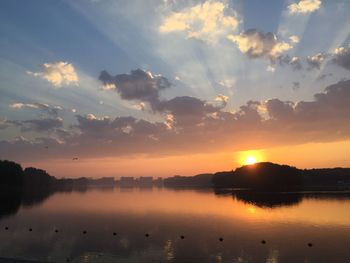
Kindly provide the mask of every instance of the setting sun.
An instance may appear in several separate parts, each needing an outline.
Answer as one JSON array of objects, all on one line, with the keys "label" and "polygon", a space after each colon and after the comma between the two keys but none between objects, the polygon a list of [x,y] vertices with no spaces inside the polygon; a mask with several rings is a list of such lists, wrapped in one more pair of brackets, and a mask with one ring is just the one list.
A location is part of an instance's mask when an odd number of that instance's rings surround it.
[{"label": "setting sun", "polygon": [[265,154],[263,151],[259,150],[251,150],[247,151],[244,151],[240,152],[239,157],[239,161],[240,165],[249,165],[254,164],[258,162],[261,162],[265,160]]},{"label": "setting sun", "polygon": [[255,164],[257,161],[256,157],[252,156],[248,156],[245,160],[245,164],[248,165]]}]

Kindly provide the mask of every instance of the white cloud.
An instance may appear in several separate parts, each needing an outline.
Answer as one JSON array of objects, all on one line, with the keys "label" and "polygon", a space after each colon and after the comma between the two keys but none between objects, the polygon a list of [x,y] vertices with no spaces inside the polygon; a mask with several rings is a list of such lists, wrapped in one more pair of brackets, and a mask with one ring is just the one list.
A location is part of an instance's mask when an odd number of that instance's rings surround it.
[{"label": "white cloud", "polygon": [[238,35],[229,35],[228,39],[235,43],[241,52],[246,54],[252,58],[263,57],[265,56],[273,60],[274,60],[281,56],[285,52],[293,48],[292,44],[283,41],[279,41],[276,36],[276,35],[270,32],[265,33],[259,31],[255,29],[250,29]]},{"label": "white cloud", "polygon": [[217,101],[221,103],[224,108],[227,104],[229,99],[229,98],[228,96],[221,94],[219,94],[215,99],[215,101]]},{"label": "white cloud", "polygon": [[106,83],[101,85],[101,89],[106,91],[109,90],[115,90],[116,88],[115,84],[111,83]]},{"label": "white cloud", "polygon": [[335,49],[333,54],[331,54],[333,57],[332,62],[344,68],[345,69],[350,70],[350,43],[349,45],[344,47],[340,47]]},{"label": "white cloud", "polygon": [[31,108],[38,109],[38,106],[34,104],[30,104],[18,103],[14,103],[10,105],[10,108],[17,109],[27,108]]},{"label": "white cloud", "polygon": [[321,0],[302,0],[297,3],[294,3],[288,6],[289,12],[291,14],[305,14],[313,12],[319,9],[321,5]]},{"label": "white cloud", "polygon": [[98,118],[93,114],[87,114],[86,117],[88,120],[95,120]]},{"label": "white cloud", "polygon": [[[216,1],[209,1],[192,7],[181,12],[175,12],[165,18],[163,23],[159,28],[159,32],[166,33],[179,31],[186,32],[188,38],[194,38],[210,42],[216,42],[221,37],[237,29],[239,21],[234,11],[230,9],[223,3]],[[227,11],[231,13],[231,15],[226,15]]]},{"label": "white cloud", "polygon": [[268,65],[266,69],[266,71],[271,72],[275,72],[276,68],[270,65]]},{"label": "white cloud", "polygon": [[292,43],[299,43],[300,42],[300,38],[298,36],[294,35],[290,36],[289,38]]},{"label": "white cloud", "polygon": [[236,83],[236,80],[234,79],[224,79],[222,80],[221,80],[217,83],[220,85],[229,89],[233,88]]},{"label": "white cloud", "polygon": [[51,83],[54,87],[59,87],[71,85],[78,85],[79,79],[75,69],[73,65],[69,63],[60,61],[62,62],[46,63],[40,65],[42,71],[38,72],[34,72],[28,71],[27,73],[36,77],[39,77],[46,80]]},{"label": "white cloud", "polygon": [[134,106],[132,107],[138,110],[142,111],[146,110],[146,104],[143,102],[140,102],[140,103],[132,105]]},{"label": "white cloud", "polygon": [[170,114],[167,114],[166,117],[164,124],[165,124],[167,129],[169,130],[173,129],[175,121],[175,119],[174,115]]},{"label": "white cloud", "polygon": [[313,56],[308,56],[307,58],[307,62],[311,69],[315,68],[320,69],[322,64],[325,60],[327,58],[327,54],[321,53],[319,53]]},{"label": "white cloud", "polygon": [[10,108],[18,110],[27,108],[28,109],[35,109],[40,110],[43,112],[48,113],[46,114],[57,116],[58,112],[64,109],[60,106],[55,106],[44,103],[34,102],[36,103],[25,103],[15,102],[17,103],[9,104]]}]

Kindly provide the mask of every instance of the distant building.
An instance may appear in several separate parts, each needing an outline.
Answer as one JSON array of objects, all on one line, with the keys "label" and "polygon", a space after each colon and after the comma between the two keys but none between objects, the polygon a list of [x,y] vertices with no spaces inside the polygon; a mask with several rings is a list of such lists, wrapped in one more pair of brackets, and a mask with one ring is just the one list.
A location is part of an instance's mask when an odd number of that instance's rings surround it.
[{"label": "distant building", "polygon": [[153,185],[153,177],[140,177],[139,180],[139,186],[142,187],[152,187]]},{"label": "distant building", "polygon": [[162,187],[163,185],[163,178],[159,177],[153,181],[153,184],[158,187]]},{"label": "distant building", "polygon": [[121,177],[120,180],[120,187],[134,187],[135,185],[135,179],[132,177]]},{"label": "distant building", "polygon": [[93,185],[104,186],[113,186],[115,185],[115,181],[114,177],[102,177],[104,178],[94,179],[96,180],[91,180],[91,182]]}]

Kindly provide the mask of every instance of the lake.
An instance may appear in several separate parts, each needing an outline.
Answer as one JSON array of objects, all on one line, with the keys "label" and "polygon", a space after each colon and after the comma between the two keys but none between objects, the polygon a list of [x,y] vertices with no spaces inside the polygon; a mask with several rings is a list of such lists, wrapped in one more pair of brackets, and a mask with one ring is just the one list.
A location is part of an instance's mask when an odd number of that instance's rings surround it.
[{"label": "lake", "polygon": [[244,193],[216,193],[212,190],[175,190],[163,188],[104,188],[78,192],[57,193],[28,201],[2,212],[0,220],[0,257],[28,259],[47,262],[272,262],[349,262],[350,256],[350,199],[347,195],[326,194],[320,195],[296,194],[263,195]]}]

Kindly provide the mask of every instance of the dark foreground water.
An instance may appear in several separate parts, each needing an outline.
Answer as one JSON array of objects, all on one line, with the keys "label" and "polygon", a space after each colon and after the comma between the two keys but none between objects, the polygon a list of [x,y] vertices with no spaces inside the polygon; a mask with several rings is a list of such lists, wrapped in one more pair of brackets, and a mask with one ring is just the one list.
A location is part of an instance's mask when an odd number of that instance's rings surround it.
[{"label": "dark foreground water", "polygon": [[231,194],[219,194],[212,191],[154,189],[96,189],[83,192],[57,193],[46,198],[34,198],[20,202],[6,203],[2,200],[0,223],[0,257],[18,258],[54,262],[272,262],[350,262],[350,200],[347,196],[331,195],[314,196],[297,194],[265,195],[243,193],[235,195]]}]

